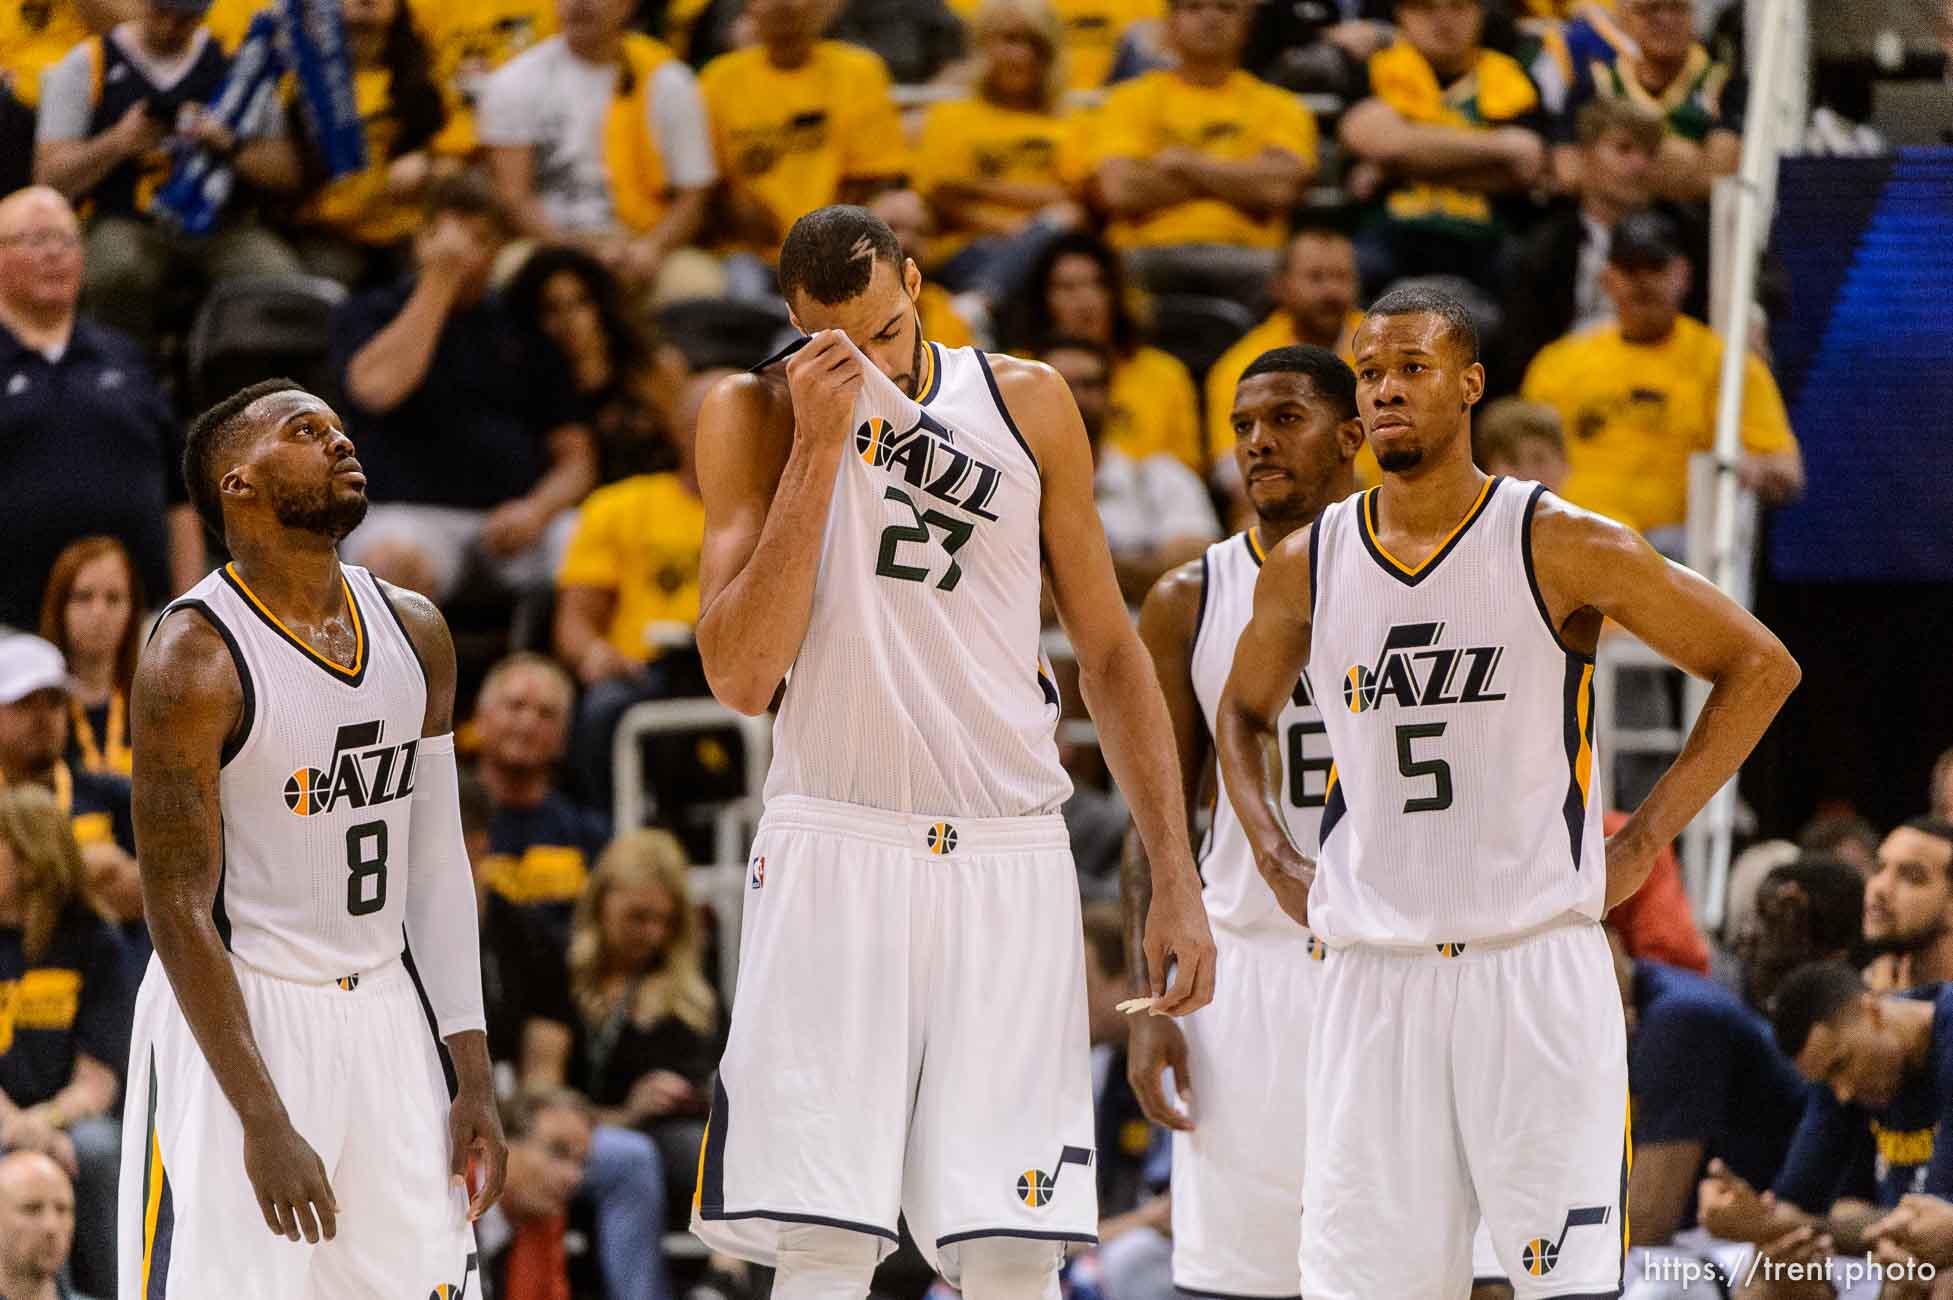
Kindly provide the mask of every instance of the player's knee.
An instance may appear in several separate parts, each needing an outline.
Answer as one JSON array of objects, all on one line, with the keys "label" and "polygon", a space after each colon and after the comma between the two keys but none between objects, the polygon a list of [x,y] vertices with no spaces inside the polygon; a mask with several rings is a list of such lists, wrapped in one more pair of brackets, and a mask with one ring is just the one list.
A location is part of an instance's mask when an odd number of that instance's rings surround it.
[{"label": "player's knee", "polygon": [[826,1225],[785,1225],[779,1232],[775,1281],[772,1293],[774,1300],[859,1300],[866,1296],[880,1255],[880,1240],[865,1233]]},{"label": "player's knee", "polygon": [[1023,1238],[977,1238],[954,1246],[955,1260],[945,1259],[945,1265],[957,1275],[951,1278],[967,1300],[1055,1300],[1059,1293],[1058,1275],[1065,1251],[1061,1243]]}]

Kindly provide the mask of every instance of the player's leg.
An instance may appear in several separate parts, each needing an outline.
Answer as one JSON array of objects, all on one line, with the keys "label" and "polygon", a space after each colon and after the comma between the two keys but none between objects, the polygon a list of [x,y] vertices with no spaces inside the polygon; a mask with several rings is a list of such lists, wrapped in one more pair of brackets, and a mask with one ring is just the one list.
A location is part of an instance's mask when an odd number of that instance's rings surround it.
[{"label": "player's leg", "polygon": [[866,1295],[883,1251],[880,1238],[848,1229],[814,1224],[783,1224],[776,1233],[776,1269],[771,1300],[857,1300]]},{"label": "player's leg", "polygon": [[1247,935],[1217,925],[1215,1001],[1181,1022],[1189,1047],[1193,1132],[1175,1134],[1172,1174],[1173,1281],[1185,1293],[1229,1297],[1295,1297],[1299,1292],[1307,1036],[1326,950],[1296,927]]},{"label": "player's leg", "polygon": [[969,1240],[943,1248],[941,1255],[958,1280],[964,1300],[1059,1300],[1059,1273],[1066,1251],[1062,1242],[1022,1238],[988,1237]]},{"label": "player's leg", "polygon": [[445,1285],[454,1296],[477,1285],[467,1274],[473,1261],[474,1246],[465,1193],[451,1183],[447,1088],[427,1021],[405,966],[398,962],[364,975],[350,991],[328,986],[314,993],[325,1003],[333,1032],[336,1079],[350,1101],[350,1123],[338,1161],[328,1166],[339,1207],[339,1232],[334,1241],[321,1247],[313,1263],[317,1295],[335,1300],[391,1300],[401,1296],[426,1297]]},{"label": "player's leg", "polygon": [[774,1265],[783,1224],[825,1225],[872,1236],[878,1257],[894,1247],[916,1054],[909,964],[913,867],[900,847],[899,819],[848,805],[786,797],[772,801],[753,845],[744,910],[738,991],[703,1148],[692,1230],[713,1249],[762,1264]]},{"label": "player's leg", "polygon": [[1301,1290],[1307,1300],[1376,1300],[1380,1297],[1464,1300],[1470,1289],[1470,1233],[1476,1214],[1454,1107],[1450,1047],[1456,997],[1455,964],[1433,954],[1396,954],[1358,947],[1332,950],[1324,963],[1308,1051],[1306,1100],[1307,1158],[1302,1199]]},{"label": "player's leg", "polygon": [[[1076,879],[1061,821],[1042,818],[958,823],[955,854],[917,860],[915,874],[930,894],[929,931],[917,939],[929,962],[926,1037],[903,1186],[903,1208],[919,1247],[953,1285],[970,1286],[959,1272],[967,1260],[978,1259],[978,1286],[1026,1300],[1047,1294],[1062,1256],[1057,1243],[1096,1240],[1095,1137],[1084,986],[1082,925]],[[1020,1240],[1044,1249],[970,1247],[990,1240]]]},{"label": "player's leg", "polygon": [[1619,1292],[1627,1231],[1626,1196],[1629,1152],[1624,1018],[1610,952],[1600,926],[1581,923],[1463,962],[1454,1045],[1454,1074],[1468,1164],[1495,1251],[1519,1299],[1614,1296]]}]

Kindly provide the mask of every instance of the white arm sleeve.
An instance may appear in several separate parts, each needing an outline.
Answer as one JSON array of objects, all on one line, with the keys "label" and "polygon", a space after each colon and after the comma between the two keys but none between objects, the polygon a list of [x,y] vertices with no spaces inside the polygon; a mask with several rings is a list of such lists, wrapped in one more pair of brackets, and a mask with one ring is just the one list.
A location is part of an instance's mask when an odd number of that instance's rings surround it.
[{"label": "white arm sleeve", "polygon": [[460,818],[454,738],[452,733],[421,739],[417,751],[412,799],[408,890],[405,925],[417,970],[435,1016],[438,1035],[444,1039],[458,1032],[485,1029],[476,896]]}]

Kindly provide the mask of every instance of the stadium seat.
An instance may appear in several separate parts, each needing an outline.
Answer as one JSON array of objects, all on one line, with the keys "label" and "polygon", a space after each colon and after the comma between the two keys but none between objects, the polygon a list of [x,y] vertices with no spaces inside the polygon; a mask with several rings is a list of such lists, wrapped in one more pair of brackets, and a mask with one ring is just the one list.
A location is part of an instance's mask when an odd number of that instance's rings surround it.
[{"label": "stadium seat", "polygon": [[336,387],[328,362],[330,318],[335,307],[346,297],[346,289],[332,280],[308,276],[231,278],[214,285],[197,314],[188,342],[189,377],[194,407],[202,408],[247,385],[273,377],[287,376],[332,401]]},{"label": "stadium seat", "polygon": [[1230,346],[1255,326],[1256,319],[1247,308],[1229,299],[1191,294],[1170,294],[1154,298],[1152,339],[1155,345],[1179,359],[1199,379]]},{"label": "stadium seat", "polygon": [[784,305],[776,302],[764,303],[713,298],[675,300],[658,311],[655,320],[664,337],[680,349],[693,369],[728,367],[742,369],[755,365],[789,342],[796,335]]}]

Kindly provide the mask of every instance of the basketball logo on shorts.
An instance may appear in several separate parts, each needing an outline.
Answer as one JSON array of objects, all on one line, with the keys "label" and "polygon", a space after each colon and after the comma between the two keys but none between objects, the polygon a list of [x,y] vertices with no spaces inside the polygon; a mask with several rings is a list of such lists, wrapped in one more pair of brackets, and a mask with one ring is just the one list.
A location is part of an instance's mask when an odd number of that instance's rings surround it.
[{"label": "basketball logo on shorts", "polygon": [[958,838],[955,827],[947,823],[936,823],[930,827],[927,836],[927,842],[930,853],[937,855],[946,855],[955,852]]},{"label": "basketball logo on shorts", "polygon": [[1323,942],[1311,934],[1306,939],[1306,951],[1309,959],[1314,962],[1322,962],[1326,959],[1327,947]]},{"label": "basketball logo on shorts", "polygon": [[1557,1238],[1551,1240],[1538,1236],[1526,1242],[1521,1253],[1522,1266],[1530,1276],[1546,1276],[1557,1266],[1566,1233],[1574,1227],[1607,1224],[1611,1213],[1610,1207],[1603,1205],[1576,1208],[1568,1212]]},{"label": "basketball logo on shorts", "polygon": [[894,452],[894,429],[886,419],[871,418],[859,426],[855,434],[855,445],[858,453],[866,464],[876,467],[885,467],[891,462]]},{"label": "basketball logo on shorts", "polygon": [[1016,1180],[1017,1197],[1030,1208],[1044,1208],[1055,1194],[1057,1182],[1067,1164],[1089,1167],[1093,1157],[1092,1149],[1066,1145],[1061,1148],[1061,1154],[1051,1174],[1035,1168],[1024,1170]]},{"label": "basketball logo on shorts", "polygon": [[436,1286],[430,1293],[428,1300],[461,1300],[465,1293],[465,1283],[461,1286],[443,1283]]},{"label": "basketball logo on shorts", "polygon": [[1343,695],[1346,705],[1352,713],[1362,713],[1374,707],[1377,699],[1377,683],[1371,670],[1361,665],[1354,665],[1346,673],[1343,685]]},{"label": "basketball logo on shorts", "polygon": [[306,767],[295,771],[284,785],[284,799],[289,809],[298,816],[309,816],[324,810],[330,799],[330,793],[325,773],[315,768]]},{"label": "basketball logo on shorts", "polygon": [[1437,951],[1444,957],[1453,958],[1460,956],[1466,950],[1466,944],[1461,942],[1454,943],[1440,943],[1435,945]]}]

